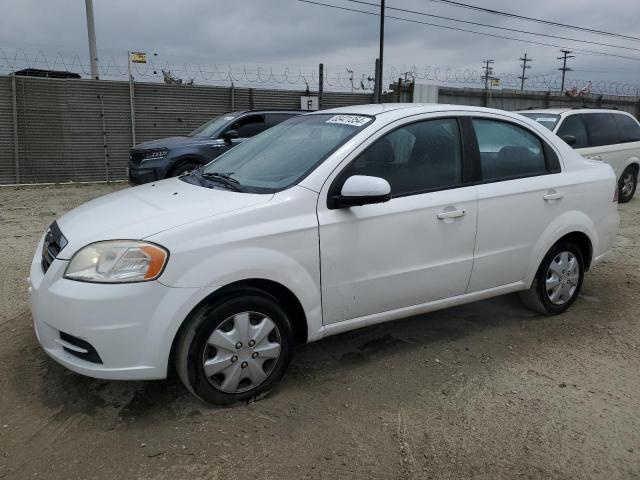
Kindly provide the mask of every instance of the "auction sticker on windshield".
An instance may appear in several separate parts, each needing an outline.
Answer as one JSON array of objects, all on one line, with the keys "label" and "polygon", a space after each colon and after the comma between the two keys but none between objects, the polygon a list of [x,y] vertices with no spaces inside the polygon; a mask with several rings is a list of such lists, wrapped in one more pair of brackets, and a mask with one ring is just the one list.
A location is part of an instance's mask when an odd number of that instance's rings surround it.
[{"label": "auction sticker on windshield", "polygon": [[353,115],[335,115],[326,121],[326,123],[330,123],[350,125],[360,127],[371,121],[370,117],[361,116]]}]

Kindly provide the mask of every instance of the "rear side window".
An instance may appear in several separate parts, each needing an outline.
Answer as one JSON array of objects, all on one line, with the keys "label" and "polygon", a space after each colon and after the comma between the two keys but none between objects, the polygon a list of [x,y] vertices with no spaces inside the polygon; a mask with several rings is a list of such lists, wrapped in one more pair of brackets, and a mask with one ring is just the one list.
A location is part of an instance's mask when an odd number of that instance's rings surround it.
[{"label": "rear side window", "polygon": [[383,136],[371,145],[346,168],[341,175],[344,180],[353,175],[365,175],[383,178],[389,182],[392,195],[399,196],[420,193],[425,191],[455,187],[462,184],[462,147],[459,127],[457,119],[439,119],[417,122],[401,127]]},{"label": "rear side window", "polygon": [[581,148],[585,148],[589,146],[589,139],[586,127],[582,119],[583,115],[570,115],[563,120],[556,134],[561,137],[565,135],[573,136],[576,139],[576,143],[572,147],[576,149]]},{"label": "rear side window", "polygon": [[620,114],[613,114],[618,130],[621,142],[633,142],[640,141],[640,126],[636,120],[626,115]]},{"label": "rear side window", "polygon": [[265,119],[265,115],[249,115],[240,119],[231,126],[231,129],[238,131],[240,138],[249,138],[263,131],[268,128]]},{"label": "rear side window", "polygon": [[535,135],[523,128],[513,124],[505,122],[485,119],[473,119],[472,123],[476,134],[480,153],[482,179],[486,181],[507,179],[545,174],[547,171],[544,150],[542,143]]},{"label": "rear side window", "polygon": [[590,138],[592,147],[615,144],[620,143],[620,140],[616,123],[613,114],[609,113],[586,113],[582,115]]}]

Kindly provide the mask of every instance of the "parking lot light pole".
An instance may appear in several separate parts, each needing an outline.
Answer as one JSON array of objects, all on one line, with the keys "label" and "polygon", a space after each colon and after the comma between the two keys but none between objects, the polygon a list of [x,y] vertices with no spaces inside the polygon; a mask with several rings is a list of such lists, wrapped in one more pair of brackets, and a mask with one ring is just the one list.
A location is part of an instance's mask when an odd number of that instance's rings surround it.
[{"label": "parking lot light pole", "polygon": [[98,64],[95,29],[93,9],[93,5],[92,0],[85,0],[87,24],[88,37],[90,57],[90,64],[91,78],[95,80],[99,80]]}]

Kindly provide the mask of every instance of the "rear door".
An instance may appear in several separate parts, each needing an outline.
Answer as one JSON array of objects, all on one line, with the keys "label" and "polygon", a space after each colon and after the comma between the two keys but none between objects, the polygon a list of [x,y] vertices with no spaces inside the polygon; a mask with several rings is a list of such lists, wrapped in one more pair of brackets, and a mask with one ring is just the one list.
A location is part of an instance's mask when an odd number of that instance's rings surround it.
[{"label": "rear door", "polygon": [[534,253],[535,244],[551,221],[566,210],[563,198],[568,193],[556,153],[541,137],[524,125],[494,117],[474,117],[472,122],[478,145],[481,181],[478,187],[478,224],[473,267],[468,293],[521,282],[528,273]]},{"label": "rear door", "polygon": [[[437,118],[391,127],[350,156],[323,187],[318,207],[321,261],[323,321],[327,324],[400,309],[462,294],[466,289],[472,268],[477,216],[476,187],[470,184],[464,161],[468,156],[461,138],[461,126],[457,118]],[[326,199],[340,192],[345,180],[352,175],[367,175],[386,179],[391,185],[392,199],[385,203],[337,209],[330,208]]]}]

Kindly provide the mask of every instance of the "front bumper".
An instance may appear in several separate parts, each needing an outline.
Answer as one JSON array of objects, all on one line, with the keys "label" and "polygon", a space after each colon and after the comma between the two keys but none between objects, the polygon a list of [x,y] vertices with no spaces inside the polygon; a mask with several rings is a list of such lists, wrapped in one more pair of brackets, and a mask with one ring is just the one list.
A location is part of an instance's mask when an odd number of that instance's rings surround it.
[{"label": "front bumper", "polygon": [[[32,262],[29,283],[29,300],[37,338],[47,354],[59,363],[73,371],[92,377],[108,379],[136,380],[165,378],[172,342],[179,327],[197,301],[198,289],[166,287],[157,281],[125,284],[100,284],[81,282],[64,279],[63,275],[68,262],[60,259],[54,260],[45,275],[42,270],[39,253],[42,245],[42,241]],[[69,335],[78,339],[81,346],[84,341],[94,348],[102,363],[90,361],[73,351],[74,344],[69,344]]]},{"label": "front bumper", "polygon": [[164,169],[159,167],[153,167],[141,166],[144,164],[137,164],[129,162],[127,170],[128,170],[128,180],[130,185],[138,185],[160,180],[165,178]]}]

